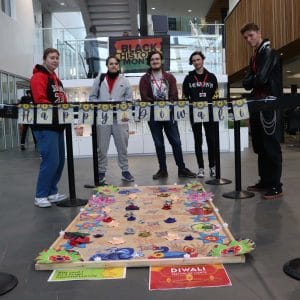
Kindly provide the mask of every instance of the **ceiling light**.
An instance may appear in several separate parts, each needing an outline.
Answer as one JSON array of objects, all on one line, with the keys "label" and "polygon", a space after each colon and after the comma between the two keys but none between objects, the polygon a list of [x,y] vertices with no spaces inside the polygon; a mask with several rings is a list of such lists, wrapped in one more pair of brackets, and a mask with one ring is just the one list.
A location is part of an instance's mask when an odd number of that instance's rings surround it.
[{"label": "ceiling light", "polygon": [[289,70],[286,70],[286,73],[291,73],[293,71]]},{"label": "ceiling light", "polygon": [[61,6],[65,6],[65,3],[63,2],[60,3]]},{"label": "ceiling light", "polygon": [[193,11],[190,9],[187,11],[190,13]]},{"label": "ceiling light", "polygon": [[153,7],[152,6],[152,10],[155,10],[157,8]]}]

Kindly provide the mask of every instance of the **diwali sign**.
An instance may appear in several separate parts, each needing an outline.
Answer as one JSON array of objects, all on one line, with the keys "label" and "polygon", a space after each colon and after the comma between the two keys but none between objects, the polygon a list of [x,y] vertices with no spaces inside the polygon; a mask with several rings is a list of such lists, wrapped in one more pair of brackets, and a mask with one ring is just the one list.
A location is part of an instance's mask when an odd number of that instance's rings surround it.
[{"label": "diwali sign", "polygon": [[150,268],[149,283],[149,290],[161,290],[190,288],[203,287],[212,287],[231,286],[231,282],[223,265],[221,264],[215,265],[198,265],[174,266],[152,267]]},{"label": "diwali sign", "polygon": [[155,36],[153,37],[109,37],[109,51],[110,55],[114,55],[120,59],[120,67],[122,72],[127,73],[146,72],[149,67],[147,64],[147,57],[150,51],[158,51],[162,52],[164,57],[163,62],[165,70],[169,70],[170,66],[170,36]]}]

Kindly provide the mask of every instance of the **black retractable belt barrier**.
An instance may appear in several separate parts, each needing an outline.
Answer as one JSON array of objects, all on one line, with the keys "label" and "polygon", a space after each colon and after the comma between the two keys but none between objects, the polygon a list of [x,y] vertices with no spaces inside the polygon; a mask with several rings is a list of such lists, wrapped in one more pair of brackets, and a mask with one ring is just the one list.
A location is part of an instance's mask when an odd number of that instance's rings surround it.
[{"label": "black retractable belt barrier", "polygon": [[73,153],[72,138],[72,125],[67,123],[66,128],[66,135],[67,157],[68,170],[69,190],[69,198],[63,201],[58,202],[56,205],[60,207],[72,207],[81,206],[87,204],[87,200],[80,199],[76,198],[75,182],[74,169]]},{"label": "black retractable belt barrier", "polygon": [[233,181],[227,179],[221,178],[220,158],[220,151],[219,132],[219,124],[218,122],[214,122],[214,127],[215,145],[215,154],[216,172],[216,178],[209,180],[208,179],[205,183],[207,184],[214,185],[222,185],[229,184]]},{"label": "black retractable belt barrier", "polygon": [[18,281],[16,277],[10,274],[0,272],[0,295],[2,295],[10,291],[15,288],[18,283]]},{"label": "black retractable belt barrier", "polygon": [[101,185],[99,184],[98,157],[98,149],[97,130],[97,110],[98,109],[94,108],[94,121],[92,127],[92,147],[93,163],[94,183],[94,185],[90,184],[85,184],[84,187],[87,188],[94,188]]},{"label": "black retractable belt barrier", "polygon": [[234,142],[235,162],[235,190],[231,192],[225,193],[224,192],[223,197],[233,199],[243,199],[252,197],[255,195],[253,192],[243,191],[241,188],[241,153],[240,132],[240,121],[234,121]]}]

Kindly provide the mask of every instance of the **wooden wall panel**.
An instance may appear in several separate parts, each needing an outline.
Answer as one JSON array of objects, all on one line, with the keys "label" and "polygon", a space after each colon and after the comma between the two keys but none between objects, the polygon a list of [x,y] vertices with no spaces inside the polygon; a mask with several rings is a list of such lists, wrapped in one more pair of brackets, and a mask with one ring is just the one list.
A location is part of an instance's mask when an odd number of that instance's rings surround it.
[{"label": "wooden wall panel", "polygon": [[254,22],[258,24],[262,32],[263,37],[271,39],[272,45],[275,49],[280,49],[296,40],[300,38],[300,28],[299,24],[300,10],[300,0],[241,0],[238,4],[226,19],[225,21],[226,47],[226,62],[227,72],[230,78],[234,78],[242,70],[247,66],[253,50],[249,48],[240,33],[240,28],[245,24],[249,22]]}]

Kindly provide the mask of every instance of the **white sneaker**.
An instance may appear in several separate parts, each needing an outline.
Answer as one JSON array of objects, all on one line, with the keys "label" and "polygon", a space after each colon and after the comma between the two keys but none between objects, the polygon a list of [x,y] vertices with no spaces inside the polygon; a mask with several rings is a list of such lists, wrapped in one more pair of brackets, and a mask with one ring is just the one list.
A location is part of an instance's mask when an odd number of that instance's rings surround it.
[{"label": "white sneaker", "polygon": [[210,170],[210,177],[215,177],[216,175],[216,170],[215,166],[213,167],[211,167]]},{"label": "white sneaker", "polygon": [[204,170],[204,168],[200,168],[197,174],[198,179],[199,178],[203,178],[205,173]]},{"label": "white sneaker", "polygon": [[49,202],[53,203],[61,201],[67,199],[67,196],[66,195],[57,193],[57,194],[52,195],[48,196],[48,198]]},{"label": "white sneaker", "polygon": [[49,202],[47,197],[43,197],[45,198],[35,198],[34,203],[37,206],[43,208],[47,207],[51,207],[51,203]]}]

